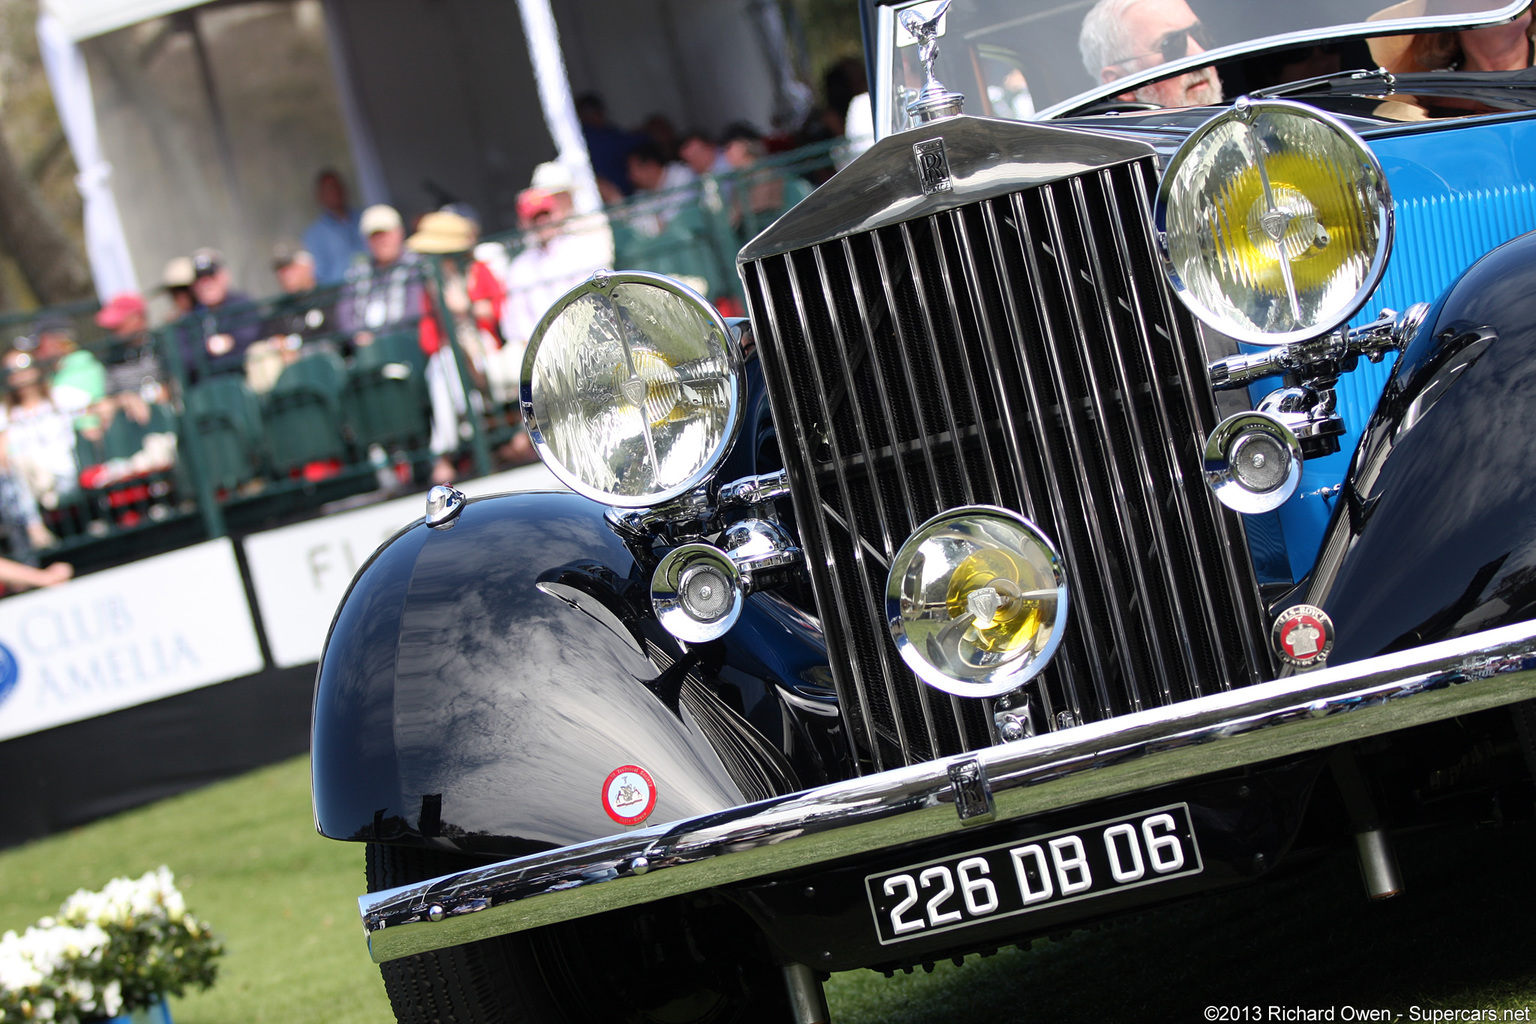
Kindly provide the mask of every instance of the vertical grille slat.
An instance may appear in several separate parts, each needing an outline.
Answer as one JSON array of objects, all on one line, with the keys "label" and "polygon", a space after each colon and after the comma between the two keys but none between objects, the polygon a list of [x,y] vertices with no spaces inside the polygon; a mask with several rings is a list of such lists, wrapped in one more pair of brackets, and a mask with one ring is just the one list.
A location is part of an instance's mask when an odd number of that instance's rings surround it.
[{"label": "vertical grille slat", "polygon": [[[1147,408],[1157,427],[1156,437],[1165,441],[1178,437],[1168,420],[1167,412],[1177,397],[1166,392],[1156,364],[1156,354],[1148,346],[1151,336],[1143,310],[1144,298],[1134,275],[1126,274],[1125,283],[1132,330],[1125,332],[1113,347],[1120,360],[1133,355],[1146,367],[1151,400]],[[1191,545],[1186,554],[1194,566],[1192,595],[1186,596],[1179,591],[1177,581],[1165,578],[1169,604],[1180,622],[1215,622],[1216,612],[1200,549]],[[1149,439],[1152,431],[1138,420],[1136,446],[1148,507],[1158,507],[1161,502],[1153,480],[1157,470],[1175,481],[1180,475],[1174,451],[1154,448]],[[1155,533],[1162,565],[1174,565],[1174,552],[1169,548],[1180,539],[1199,536],[1189,500],[1177,487],[1169,492],[1173,530]],[[1115,251],[1130,254],[1145,240],[1127,236],[1120,217],[1112,216],[1108,219]],[[1177,634],[1185,661],[1194,665],[1202,655],[1194,646],[1198,639],[1185,630]],[[1147,197],[1145,177],[1134,174],[1131,193],[1137,203]],[[1222,661],[1216,676],[1222,680],[1240,676],[1235,667]],[[1206,689],[1200,676],[1194,675],[1191,697],[1203,695]],[[1165,461],[1154,469],[1153,458],[1161,455]],[[1111,204],[1115,202],[1112,188],[1105,191]],[[1211,644],[1208,649],[1220,653],[1220,645]],[[1143,252],[1149,262],[1153,253]]]},{"label": "vertical grille slat", "polygon": [[[1252,573],[1240,520],[1211,505],[1201,489],[1177,488],[1173,493],[1183,530],[1170,532],[1173,539],[1185,538],[1206,622],[1219,622],[1218,604],[1231,594],[1216,595],[1213,581],[1247,581]],[[1255,627],[1257,620],[1251,617],[1246,621],[1239,620],[1235,642],[1213,647],[1219,661],[1216,681],[1222,689],[1260,681],[1260,669],[1269,667],[1268,651]],[[1193,324],[1183,327],[1173,313],[1174,298],[1164,288],[1154,288],[1149,299],[1161,312],[1162,319],[1177,336],[1168,339],[1167,351],[1175,364],[1173,375],[1182,388],[1198,387],[1205,378],[1203,350],[1193,337]],[[1170,445],[1169,463],[1178,473],[1177,456],[1171,448],[1176,438],[1189,434],[1190,427],[1180,430],[1169,422],[1169,411],[1190,406],[1161,393],[1155,406],[1163,416],[1165,444]],[[1132,167],[1132,200],[1140,210],[1150,209],[1156,180],[1151,169],[1143,164]],[[1128,253],[1139,253],[1149,266],[1157,260],[1148,237],[1134,238],[1117,222],[1118,238]],[[1151,332],[1141,331],[1140,339],[1149,360],[1155,360]],[[1213,530],[1218,541],[1202,546],[1194,541]],[[1206,525],[1197,525],[1197,510],[1201,510],[1200,521]]]},{"label": "vertical grille slat", "polygon": [[[840,521],[848,535],[853,557],[853,566],[864,592],[884,593],[884,573],[871,571],[871,553],[853,511],[852,485],[849,479],[841,433],[833,410],[827,410],[820,425],[831,451],[832,479],[845,514]],[[807,298],[790,257],[789,279],[793,301],[800,323],[814,323],[808,315]],[[864,631],[876,633],[883,628],[883,609],[879,604],[865,601],[856,606],[862,613]],[[876,647],[882,678],[890,701],[896,702],[892,681],[896,674],[890,653],[884,647]],[[905,716],[895,715],[891,720],[898,749],[907,750],[913,746]],[[820,362],[813,358],[810,363],[819,394],[835,393],[828,390]],[[878,568],[888,569],[892,549],[878,549]],[[863,467],[868,483],[874,483],[870,478],[871,462]],[[880,743],[871,735],[871,747],[879,754]],[[851,387],[846,395],[850,400],[855,392]],[[931,724],[926,731],[932,737]],[[818,272],[818,281],[824,280]]]},{"label": "vertical grille slat", "polygon": [[[979,288],[970,259],[963,213],[956,211],[945,215],[942,221],[946,239],[952,239],[955,255],[953,269],[947,260],[942,267],[945,296],[950,308],[958,312],[968,309],[977,329],[988,341],[992,341],[992,332],[984,311],[979,304]],[[964,373],[961,377],[976,428],[976,446],[985,476],[984,483],[985,494],[996,496],[1005,493],[992,448],[992,439],[1004,440],[995,429],[989,429],[989,410],[984,407],[982,394],[973,375]],[[995,359],[983,351],[981,361],[987,378],[991,379]],[[958,275],[964,279],[958,290],[954,278]]]},{"label": "vertical grille slat", "polygon": [[[1073,288],[1073,304],[1098,309],[1104,321],[1098,325],[1105,342],[1102,353],[1090,353],[1084,367],[1096,417],[1107,430],[1114,421],[1123,441],[1111,446],[1116,455],[1105,460],[1106,482],[1113,496],[1110,507],[1132,593],[1147,596],[1139,601],[1123,595],[1119,600],[1131,608],[1133,621],[1140,623],[1133,645],[1143,651],[1153,651],[1160,634],[1151,598],[1154,588],[1162,593],[1157,607],[1175,609],[1175,621],[1181,621],[1177,596],[1162,586],[1166,579],[1153,580],[1146,567],[1166,564],[1165,558],[1143,557],[1154,554],[1144,548],[1157,545],[1157,532],[1144,529],[1152,517],[1143,511],[1152,505],[1134,479],[1143,461],[1139,426],[1135,421],[1135,396],[1140,382],[1127,374],[1119,355],[1121,342],[1113,313],[1118,300],[1110,291],[1110,273],[1095,243],[1095,221],[1082,178],[1071,181],[1069,197],[1074,207],[1075,222],[1091,229],[1082,234],[1085,261],[1089,271],[1087,286],[1094,291],[1094,301],[1086,304],[1077,288]],[[1161,657],[1145,657],[1149,682],[1157,688],[1157,705],[1169,704],[1176,697]],[[1146,704],[1134,687],[1126,693],[1129,707],[1141,711]],[[1175,633],[1178,642],[1187,647],[1183,631]],[[1187,649],[1182,660],[1191,661]],[[1118,403],[1108,400],[1118,394]]]},{"label": "vertical grille slat", "polygon": [[[1040,216],[1045,242],[1026,246],[1025,256],[1041,297],[1061,319],[1060,325],[1048,321],[1040,354],[1049,381],[1061,401],[1065,453],[1054,469],[1074,485],[1078,516],[1065,512],[1063,522],[1078,527],[1081,538],[1077,546],[1088,555],[1078,569],[1086,578],[1078,590],[1093,602],[1091,615],[1103,623],[1098,640],[1101,649],[1115,655],[1091,680],[1094,698],[1100,708],[1113,709],[1119,705],[1110,692],[1116,681],[1126,678],[1133,663],[1122,603],[1116,600],[1115,587],[1119,583],[1101,520],[1100,504],[1093,500],[1093,482],[1089,476],[1098,461],[1097,434],[1079,425],[1080,409],[1088,401],[1079,382],[1068,377],[1071,357],[1080,355],[1075,341],[1082,336],[1082,319],[1072,299],[1071,268],[1065,265],[1064,234],[1055,213],[1054,195],[1049,187],[1039,190]],[[1037,256],[1043,252],[1051,256],[1048,265]]]},{"label": "vertical grille slat", "polygon": [[920,683],[897,655],[884,624],[885,577],[895,551],[918,524],[947,507],[988,503],[1018,509],[1054,539],[1067,565],[1072,608],[1058,655],[1029,689],[1040,727],[1056,729],[1256,682],[1270,667],[1260,637],[1260,609],[1238,521],[1214,503],[1200,476],[1199,448],[1214,419],[1198,335],[1161,280],[1152,245],[1147,201],[1156,173],[1150,158],[1141,158],[742,264],[776,421],[789,440],[783,447],[818,605],[827,630],[843,712],[865,772],[957,753],[993,742],[990,702],[942,695]]},{"label": "vertical grille slat", "polygon": [[[1016,463],[1024,480],[1037,479],[1045,496],[1037,501],[1034,488],[1025,487],[1024,511],[1036,524],[1048,521],[1042,513],[1049,507],[1052,521],[1065,521],[1066,503],[1039,442],[1048,414],[1027,362],[1018,355],[1019,340],[1027,338],[1020,299],[1029,294],[1027,284],[1017,281],[1006,259],[1007,252],[998,216],[1000,203],[987,203],[984,222],[986,228],[987,254],[997,271],[1006,336],[1015,340],[1013,367],[1019,378],[1020,419],[1016,431],[1032,425],[1035,441],[1030,450],[1030,460],[1026,463],[1020,445]],[[1061,710],[1082,719],[1084,702],[1082,687],[1089,686],[1088,679],[1101,675],[1094,624],[1088,621],[1082,629],[1071,631],[1063,643],[1066,651],[1052,671],[1060,686],[1059,698],[1053,702],[1051,688],[1043,687],[1039,690],[1046,720],[1053,723]],[[1080,563],[1072,535],[1055,538],[1069,564]],[[1007,365],[1000,358],[996,366],[1005,374]],[[1081,656],[1072,657],[1073,649],[1081,649]],[[1006,215],[1009,208],[1005,200],[1001,207]]]},{"label": "vertical grille slat", "polygon": [[[909,224],[901,227],[902,240],[913,277],[913,289],[923,321],[923,335],[934,376],[928,387],[936,394],[944,425],[953,449],[949,456],[952,461],[959,458],[962,441],[963,427],[950,393],[948,375],[945,370],[946,360],[940,350],[941,340],[928,292],[932,286],[923,271],[923,261],[917,251],[917,245]],[[974,494],[966,475],[960,472],[958,493],[946,493],[950,487],[935,493],[939,503],[974,504]],[[930,452],[930,459],[937,466],[937,453]],[[915,379],[911,382],[915,392],[921,384]],[[939,240],[933,237],[934,248],[939,248]],[[940,272],[944,269],[942,261],[937,261]],[[931,221],[925,224],[930,230],[934,227]]]},{"label": "vertical grille slat", "polygon": [[[755,307],[761,310],[758,320],[763,349],[787,354],[806,348],[804,336],[789,338],[789,330],[799,331],[805,321],[776,318],[777,306],[769,274],[775,268],[784,274],[788,259],[780,257],[777,269],[767,260],[754,267],[746,282]],[[837,682],[842,695],[843,714],[852,729],[863,726],[862,736],[878,749],[871,737],[876,736],[867,680],[870,671],[880,675],[881,664],[868,665],[865,658],[840,659]],[[859,595],[845,593],[842,588],[817,588],[818,602],[822,609],[823,625],[830,649],[853,650],[853,642],[847,637],[844,624],[851,621],[850,597],[857,600]],[[814,514],[801,519],[802,541],[814,560],[835,573],[840,555],[834,548],[830,532],[833,526],[831,518]],[[801,395],[782,382],[777,392],[781,396],[780,405],[786,405],[793,436],[805,448],[813,436]],[[798,472],[805,464],[790,459],[785,468],[796,478],[796,488],[808,494],[814,508],[820,510],[823,506],[815,473]],[[765,371],[773,364],[765,357]],[[781,368],[792,374],[793,370],[781,364]]]}]

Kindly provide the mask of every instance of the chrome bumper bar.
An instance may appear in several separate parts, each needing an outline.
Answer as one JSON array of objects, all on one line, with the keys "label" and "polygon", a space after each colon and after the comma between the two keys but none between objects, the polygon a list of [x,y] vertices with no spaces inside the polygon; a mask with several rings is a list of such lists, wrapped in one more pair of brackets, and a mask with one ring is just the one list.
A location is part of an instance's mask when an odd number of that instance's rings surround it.
[{"label": "chrome bumper bar", "polygon": [[378,962],[722,885],[812,866],[893,846],[948,835],[962,828],[948,768],[965,761],[979,762],[995,803],[995,821],[1006,821],[1313,750],[1536,697],[1536,620],[1390,655],[1309,673],[845,782],[668,824],[657,825],[360,897],[372,958]]}]

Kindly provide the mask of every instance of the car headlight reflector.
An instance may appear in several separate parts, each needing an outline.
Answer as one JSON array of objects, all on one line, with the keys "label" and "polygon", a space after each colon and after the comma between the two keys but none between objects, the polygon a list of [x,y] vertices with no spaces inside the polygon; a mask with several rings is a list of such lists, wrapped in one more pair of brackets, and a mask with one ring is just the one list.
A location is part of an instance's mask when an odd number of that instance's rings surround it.
[{"label": "car headlight reflector", "polygon": [[1154,215],[1167,271],[1182,301],[1205,323],[1242,342],[1278,344],[1314,337],[1339,327],[1365,303],[1385,268],[1393,227],[1390,193],[1380,163],[1360,138],[1343,123],[1309,106],[1282,100],[1242,101],[1202,126],[1177,150],[1159,187]]},{"label": "car headlight reflector", "polygon": [[1252,514],[1270,511],[1285,503],[1298,488],[1303,464],[1303,455],[1299,441],[1293,431],[1273,416],[1259,412],[1246,412],[1233,415],[1222,421],[1208,438],[1204,453],[1204,467],[1207,483],[1222,503],[1239,512]]},{"label": "car headlight reflector", "polygon": [[1054,654],[1062,635],[1068,604],[1064,565],[1051,542],[1031,521],[1009,510],[990,506],[970,506],[947,511],[921,525],[895,554],[888,577],[886,603],[888,625],[903,659],[924,682],[940,690],[963,696],[992,697],[1018,688],[1039,672]]},{"label": "car headlight reflector", "polygon": [[522,371],[521,399],[526,423],[539,456],[560,480],[586,497],[624,507],[655,506],[687,493],[705,482],[732,445],[741,419],[741,356],[724,320],[706,300],[679,282],[654,274],[633,273],[598,273],[557,301],[545,315],[529,344]]},{"label": "car headlight reflector", "polygon": [[745,590],[740,571],[728,554],[706,543],[696,542],[676,547],[658,565],[649,584],[652,605],[659,621],[673,635],[687,642],[702,643],[721,637],[735,624],[744,606]]}]

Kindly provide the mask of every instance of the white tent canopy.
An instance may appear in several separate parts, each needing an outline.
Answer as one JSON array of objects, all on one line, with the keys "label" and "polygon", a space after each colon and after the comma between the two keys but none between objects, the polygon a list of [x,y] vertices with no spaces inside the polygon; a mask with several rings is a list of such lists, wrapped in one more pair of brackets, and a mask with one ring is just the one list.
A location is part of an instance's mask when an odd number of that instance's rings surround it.
[{"label": "white tent canopy", "polygon": [[742,119],[766,128],[786,97],[784,33],[771,30],[778,0],[590,0],[553,9],[549,0],[443,0],[247,0],[192,4],[182,0],[44,0],[44,22],[61,63],[78,67],[77,87],[55,86],[61,109],[94,110],[97,136],[87,118],[66,116],[89,216],[105,225],[115,192],[122,240],[91,244],[90,259],[105,297],[123,281],[157,282],[165,260],[208,244],[223,249],[241,287],[256,294],[273,291],[268,256],[275,242],[296,240],[316,214],[312,184],[319,169],[336,166],[351,183],[355,204],[390,201],[409,218],[451,199],[473,204],[490,232],[515,226],[515,199],[537,163],[557,158],[575,172],[584,208],[598,202],[571,94],[591,90],[605,96],[614,122],[631,127],[659,112],[680,128],[718,129]]},{"label": "white tent canopy", "polygon": [[43,9],[54,17],[60,31],[70,40],[78,41],[198,5],[201,0],[103,0],[45,0]]}]

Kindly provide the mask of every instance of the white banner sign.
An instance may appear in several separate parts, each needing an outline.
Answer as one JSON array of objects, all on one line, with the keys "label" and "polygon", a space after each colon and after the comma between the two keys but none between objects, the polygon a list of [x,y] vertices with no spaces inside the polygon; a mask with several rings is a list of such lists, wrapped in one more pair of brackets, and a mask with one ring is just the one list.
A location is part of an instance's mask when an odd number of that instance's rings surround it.
[{"label": "white banner sign", "polygon": [[[415,495],[249,536],[243,544],[271,654],[277,666],[285,668],[318,662],[331,620],[353,576],[380,544],[425,513],[425,495]],[[560,488],[557,480],[540,464],[464,483],[461,488],[470,496],[519,490]]]},{"label": "white banner sign", "polygon": [[20,594],[0,601],[0,741],[262,671],[264,665],[231,540],[220,539],[86,576],[57,587]]}]

